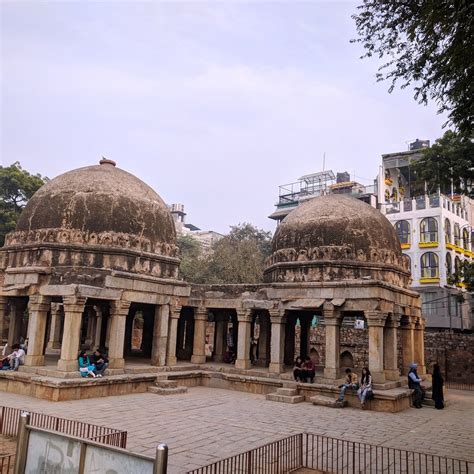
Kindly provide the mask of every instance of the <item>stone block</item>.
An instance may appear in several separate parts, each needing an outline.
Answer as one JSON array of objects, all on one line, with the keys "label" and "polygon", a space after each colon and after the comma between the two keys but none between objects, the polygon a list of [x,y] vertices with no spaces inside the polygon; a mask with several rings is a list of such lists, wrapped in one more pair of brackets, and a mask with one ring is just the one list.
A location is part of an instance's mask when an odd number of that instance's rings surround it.
[{"label": "stone block", "polygon": [[310,402],[314,405],[324,406],[332,408],[342,408],[347,405],[347,401],[343,401],[341,402],[329,397],[319,395],[315,395],[315,396],[310,397]]},{"label": "stone block", "polygon": [[278,388],[277,390],[277,394],[280,395],[289,396],[293,396],[298,395],[298,390],[294,388]]},{"label": "stone block", "polygon": [[169,388],[165,388],[154,386],[148,388],[148,392],[157,394],[162,395],[173,395],[177,394],[186,393],[187,391],[187,387],[182,387]]},{"label": "stone block", "polygon": [[277,393],[271,393],[266,395],[266,399],[270,401],[274,401],[279,402],[294,404],[303,402],[306,398],[302,395],[294,395],[290,396],[286,395],[281,395]]}]

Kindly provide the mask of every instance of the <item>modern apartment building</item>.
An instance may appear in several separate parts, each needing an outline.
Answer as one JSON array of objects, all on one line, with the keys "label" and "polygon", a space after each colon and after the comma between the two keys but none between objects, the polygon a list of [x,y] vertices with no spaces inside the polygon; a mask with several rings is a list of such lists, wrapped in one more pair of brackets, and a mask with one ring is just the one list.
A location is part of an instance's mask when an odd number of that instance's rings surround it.
[{"label": "modern apartment building", "polygon": [[474,255],[473,240],[473,201],[466,196],[442,194],[439,190],[431,193],[427,190],[425,194],[415,187],[411,180],[411,165],[422,157],[421,148],[426,147],[426,142],[416,141],[409,151],[382,155],[382,164],[378,178],[378,205],[381,211],[393,224],[398,234],[403,252],[410,262],[413,281],[411,286],[421,294],[423,304],[422,308],[429,327],[461,329],[473,329],[473,306],[472,297],[464,291],[462,285],[454,285],[451,277],[465,259],[471,261]]}]

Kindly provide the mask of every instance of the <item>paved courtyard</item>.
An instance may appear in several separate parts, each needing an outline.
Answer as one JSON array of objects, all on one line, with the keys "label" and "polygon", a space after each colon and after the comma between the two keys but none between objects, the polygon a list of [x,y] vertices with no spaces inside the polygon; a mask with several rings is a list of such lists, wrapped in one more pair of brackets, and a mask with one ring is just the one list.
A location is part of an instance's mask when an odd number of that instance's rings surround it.
[{"label": "paved courtyard", "polygon": [[183,472],[283,437],[290,434],[306,431],[351,440],[465,459],[474,462],[474,392],[449,391],[450,405],[442,412],[431,408],[411,409],[395,414],[365,411],[348,408],[342,410],[314,406],[308,403],[293,405],[266,401],[264,396],[224,390],[195,387],[185,394],[172,396],[161,396],[148,393],[77,401],[51,402],[8,393],[0,392],[0,404],[35,411],[126,430],[129,434],[128,449],[153,456],[157,443],[166,442],[170,448],[169,468],[172,473]]}]

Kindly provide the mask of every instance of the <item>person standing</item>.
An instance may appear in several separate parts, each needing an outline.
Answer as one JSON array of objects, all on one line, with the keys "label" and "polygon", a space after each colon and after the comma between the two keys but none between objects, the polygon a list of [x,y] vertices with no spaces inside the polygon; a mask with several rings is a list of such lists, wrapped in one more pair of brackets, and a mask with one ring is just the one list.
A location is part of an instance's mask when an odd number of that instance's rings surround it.
[{"label": "person standing", "polygon": [[435,363],[433,367],[432,380],[432,397],[435,403],[435,409],[444,409],[444,397],[443,390],[444,380],[441,374],[439,363]]},{"label": "person standing", "polygon": [[422,379],[418,376],[417,371],[417,363],[412,363],[409,370],[408,375],[408,387],[413,390],[413,404],[415,408],[422,408],[422,404],[424,397],[424,390],[421,385]]}]

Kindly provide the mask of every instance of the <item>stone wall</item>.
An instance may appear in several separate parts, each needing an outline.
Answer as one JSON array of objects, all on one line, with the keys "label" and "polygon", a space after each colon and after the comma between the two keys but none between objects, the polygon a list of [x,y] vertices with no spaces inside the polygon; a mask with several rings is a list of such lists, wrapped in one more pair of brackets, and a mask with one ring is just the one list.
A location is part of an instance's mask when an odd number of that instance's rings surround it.
[{"label": "stone wall", "polygon": [[441,370],[446,380],[451,382],[474,383],[474,333],[448,330],[434,329],[425,329],[425,359],[428,372],[432,373],[430,365],[436,362],[440,364]]}]

